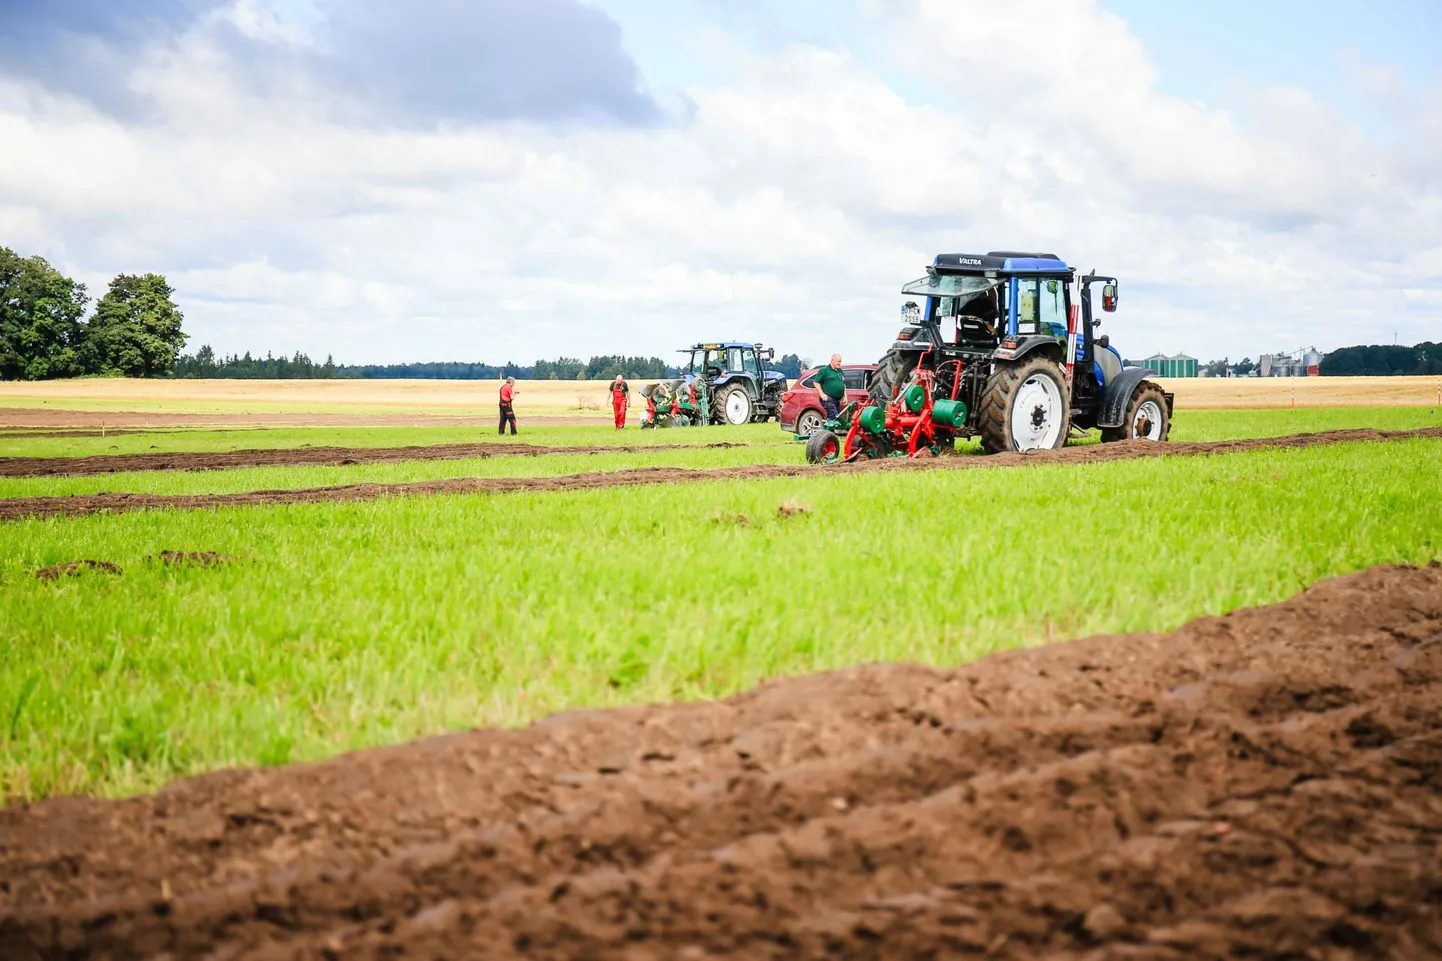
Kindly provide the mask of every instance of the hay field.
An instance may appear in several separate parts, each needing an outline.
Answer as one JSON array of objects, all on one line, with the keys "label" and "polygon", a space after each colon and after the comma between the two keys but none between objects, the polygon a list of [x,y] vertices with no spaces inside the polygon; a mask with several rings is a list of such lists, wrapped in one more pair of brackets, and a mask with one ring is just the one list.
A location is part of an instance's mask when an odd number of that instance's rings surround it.
[{"label": "hay field", "polygon": [[1199,409],[1284,408],[1292,406],[1305,407],[1442,406],[1442,377],[1410,377],[1202,378],[1157,378],[1167,391],[1175,391],[1178,408]]},{"label": "hay field", "polygon": [[[497,404],[500,381],[390,380],[150,380],[109,378],[91,378],[57,381],[0,383],[0,406],[56,405],[75,409],[140,408],[162,407],[176,411],[238,410],[263,412],[281,410],[331,411],[365,409],[381,411],[412,410],[449,413],[490,412]],[[552,412],[598,410],[609,403],[606,381],[517,381],[516,409]]]}]

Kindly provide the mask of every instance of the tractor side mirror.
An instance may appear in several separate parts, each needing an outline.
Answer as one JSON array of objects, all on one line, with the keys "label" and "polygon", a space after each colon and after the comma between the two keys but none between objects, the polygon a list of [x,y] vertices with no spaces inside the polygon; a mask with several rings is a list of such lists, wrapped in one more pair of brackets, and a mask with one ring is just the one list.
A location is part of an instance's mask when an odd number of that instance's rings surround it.
[{"label": "tractor side mirror", "polygon": [[769,362],[773,359],[775,355],[774,348],[767,348],[763,351],[762,355],[765,360]]},{"label": "tractor side mirror", "polygon": [[1118,300],[1118,293],[1117,286],[1113,283],[1108,283],[1103,286],[1102,297],[1102,307],[1105,312],[1115,312]]}]

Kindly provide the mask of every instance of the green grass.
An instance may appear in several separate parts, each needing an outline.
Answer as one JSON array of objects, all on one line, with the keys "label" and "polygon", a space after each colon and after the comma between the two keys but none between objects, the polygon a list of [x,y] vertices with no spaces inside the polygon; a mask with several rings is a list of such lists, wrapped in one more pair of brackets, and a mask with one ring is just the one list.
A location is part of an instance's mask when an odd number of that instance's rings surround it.
[{"label": "green grass", "polygon": [[1209,441],[1279,436],[1332,430],[1368,428],[1390,430],[1402,430],[1442,426],[1442,408],[1420,406],[1394,407],[1350,407],[1283,409],[1258,409],[1177,411],[1171,438],[1180,441]]},{"label": "green grass", "polygon": [[644,467],[718,468],[752,464],[805,464],[804,447],[798,444],[711,449],[665,450],[615,454],[557,454],[538,456],[506,456],[452,460],[414,460],[389,463],[330,466],[242,468],[206,471],[152,471],[96,475],[27,477],[0,477],[0,497],[62,496],[108,492],[167,494],[219,494],[258,490],[289,489],[364,483],[393,483],[464,477],[537,477]]},{"label": "green grass", "polygon": [[[124,795],[220,765],[280,763],[476,725],[520,723],[565,707],[725,695],[772,676],[896,658],[951,665],[1003,647],[1100,632],[1167,630],[1197,615],[1283,599],[1319,578],[1383,562],[1423,562],[1442,555],[1442,441],[1417,440],[1208,457],[985,471],[838,475],[563,493],[397,499],[373,502],[61,518],[0,525],[0,794],[28,797],[79,791]],[[166,548],[236,553],[243,562],[214,569],[166,569],[144,558]],[[37,582],[33,569],[82,557],[115,561],[126,573]],[[775,506],[789,497],[811,506],[810,514],[781,521]],[[749,515],[750,525],[716,522],[717,510]]]},{"label": "green grass", "polygon": [[633,425],[621,433],[608,426],[523,425],[520,435],[499,437],[492,427],[314,427],[203,429],[169,429],[108,436],[27,436],[23,433],[0,434],[0,456],[56,457],[184,451],[217,451],[296,448],[306,446],[391,447],[465,443],[523,443],[550,446],[605,446],[698,445],[722,442],[757,444],[783,444],[791,438],[773,423],[698,429],[641,430]]},{"label": "green grass", "polygon": [[[804,462],[804,450],[773,424],[757,424],[739,428],[709,428],[704,430],[630,431],[623,435],[625,444],[683,443],[702,444],[723,440],[746,445],[741,448],[608,454],[404,462],[326,467],[268,467],[199,472],[153,471],[70,477],[0,478],[0,497],[61,496],[114,492],[165,494],[217,494],[266,489],[288,489],[361,483],[394,483],[458,477],[543,476],[650,466],[713,468],[759,463],[791,464]],[[1173,437],[1178,440],[1216,440],[1261,437],[1349,427],[1383,427],[1390,430],[1442,425],[1442,410],[1403,408],[1179,412]],[[147,452],[152,444],[164,450],[202,450],[332,445],[363,447],[457,442],[453,429],[341,429],[309,428],[271,431],[263,439],[211,431],[176,435],[137,435],[113,439],[131,442],[125,452]],[[575,447],[616,443],[614,429],[591,427],[537,428],[540,439],[527,435],[528,442]],[[35,438],[26,443],[14,441],[9,445],[36,457],[35,450],[54,451],[56,438]],[[471,432],[465,441],[489,440]],[[69,441],[84,450],[86,439],[82,438]],[[226,448],[211,446],[221,440],[230,442]],[[980,450],[974,440],[968,449]]]}]

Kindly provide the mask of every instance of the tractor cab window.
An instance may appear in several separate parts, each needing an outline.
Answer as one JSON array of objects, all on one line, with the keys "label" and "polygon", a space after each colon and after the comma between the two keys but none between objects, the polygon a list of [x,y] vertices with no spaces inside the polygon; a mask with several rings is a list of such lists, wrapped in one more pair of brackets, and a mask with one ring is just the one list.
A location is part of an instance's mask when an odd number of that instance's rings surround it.
[{"label": "tractor cab window", "polygon": [[725,369],[725,351],[721,349],[711,349],[707,350],[698,350],[692,353],[688,372],[695,375],[702,375],[707,367],[719,367]]},{"label": "tractor cab window", "polygon": [[738,347],[735,347],[726,349],[726,360],[723,369],[727,371],[738,371],[742,369],[742,350]]},{"label": "tractor cab window", "polygon": [[1064,281],[1057,279],[1041,279],[1039,286],[1039,324],[1043,333],[1063,339],[1067,334],[1068,324],[1066,306],[1066,286]]},{"label": "tractor cab window", "polygon": [[751,374],[759,376],[759,372],[756,355],[753,348],[742,348],[741,352],[742,360],[742,365],[741,369]]},{"label": "tractor cab window", "polygon": [[1017,298],[1016,311],[1017,333],[1023,336],[1036,334],[1064,338],[1067,333],[1067,324],[1065,298],[1065,282],[1058,279],[1032,278],[1018,278],[1017,283]]}]

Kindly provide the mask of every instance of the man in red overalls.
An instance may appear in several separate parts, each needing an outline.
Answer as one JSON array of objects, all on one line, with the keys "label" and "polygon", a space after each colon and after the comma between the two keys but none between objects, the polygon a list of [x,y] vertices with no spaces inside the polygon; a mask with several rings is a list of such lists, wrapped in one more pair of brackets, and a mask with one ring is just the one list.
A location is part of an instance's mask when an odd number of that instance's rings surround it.
[{"label": "man in red overalls", "polygon": [[515,394],[514,377],[507,377],[500,388],[499,399],[500,416],[498,433],[504,435],[508,422],[513,436],[517,433],[516,420],[513,408],[513,399]]},{"label": "man in red overalls", "polygon": [[618,430],[625,428],[626,412],[630,405],[629,392],[629,387],[622,375],[618,374],[610,387],[612,398],[615,427]]}]

